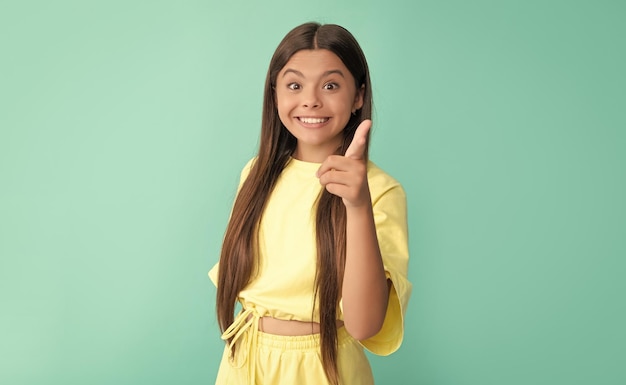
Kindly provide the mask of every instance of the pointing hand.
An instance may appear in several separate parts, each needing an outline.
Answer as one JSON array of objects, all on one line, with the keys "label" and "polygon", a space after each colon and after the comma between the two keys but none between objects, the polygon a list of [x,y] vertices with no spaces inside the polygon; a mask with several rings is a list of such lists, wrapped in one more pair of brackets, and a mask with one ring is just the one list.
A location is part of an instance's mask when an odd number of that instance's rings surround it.
[{"label": "pointing hand", "polygon": [[363,121],[356,130],[353,139],[344,156],[338,155],[331,155],[323,162],[317,172],[320,182],[329,192],[342,198],[346,208],[356,207],[371,206],[371,201],[367,179],[367,163],[365,158],[365,154],[367,139],[367,135],[372,125],[372,121],[368,119]]}]

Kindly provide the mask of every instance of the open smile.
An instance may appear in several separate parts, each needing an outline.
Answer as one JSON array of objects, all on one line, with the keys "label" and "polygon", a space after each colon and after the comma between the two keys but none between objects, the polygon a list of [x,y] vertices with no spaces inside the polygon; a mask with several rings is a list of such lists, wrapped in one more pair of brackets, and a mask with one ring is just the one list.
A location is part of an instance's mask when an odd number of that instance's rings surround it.
[{"label": "open smile", "polygon": [[301,122],[305,124],[322,124],[327,122],[331,119],[328,117],[297,117],[297,119]]}]

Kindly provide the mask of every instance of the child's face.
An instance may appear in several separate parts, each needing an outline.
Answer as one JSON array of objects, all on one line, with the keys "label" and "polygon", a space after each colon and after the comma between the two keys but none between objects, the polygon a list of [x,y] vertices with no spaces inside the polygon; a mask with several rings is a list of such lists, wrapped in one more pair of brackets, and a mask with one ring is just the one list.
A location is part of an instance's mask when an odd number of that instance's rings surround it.
[{"label": "child's face", "polygon": [[276,81],[276,94],[278,113],[283,124],[297,140],[297,146],[293,156],[300,160],[319,163],[335,152],[342,142],[342,132],[348,121],[352,112],[363,107],[363,89],[356,89],[354,78],[338,56],[328,50],[317,49],[315,50],[301,50],[294,54],[278,74]]}]

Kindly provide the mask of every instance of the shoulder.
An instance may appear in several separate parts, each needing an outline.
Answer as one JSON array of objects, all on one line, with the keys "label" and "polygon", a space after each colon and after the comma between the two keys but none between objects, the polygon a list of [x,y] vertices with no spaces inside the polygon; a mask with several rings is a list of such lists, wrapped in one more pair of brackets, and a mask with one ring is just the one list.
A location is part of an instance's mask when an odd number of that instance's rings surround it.
[{"label": "shoulder", "polygon": [[240,179],[240,184],[244,182],[249,174],[253,166],[257,159],[257,157],[256,156],[247,161],[247,162],[244,166],[241,172]]},{"label": "shoulder", "polygon": [[401,184],[394,178],[378,166],[373,161],[368,161],[368,182],[372,199],[372,203],[376,204],[381,197],[388,195],[392,195],[405,200],[405,193]]}]

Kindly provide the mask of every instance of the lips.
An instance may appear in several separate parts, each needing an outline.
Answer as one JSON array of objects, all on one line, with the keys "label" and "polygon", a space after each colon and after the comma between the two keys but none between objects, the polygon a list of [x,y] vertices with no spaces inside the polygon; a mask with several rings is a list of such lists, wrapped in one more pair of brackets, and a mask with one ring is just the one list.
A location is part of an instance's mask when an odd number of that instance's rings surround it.
[{"label": "lips", "polygon": [[327,122],[330,118],[326,117],[298,117],[297,119],[303,123],[308,124],[319,124]]}]

